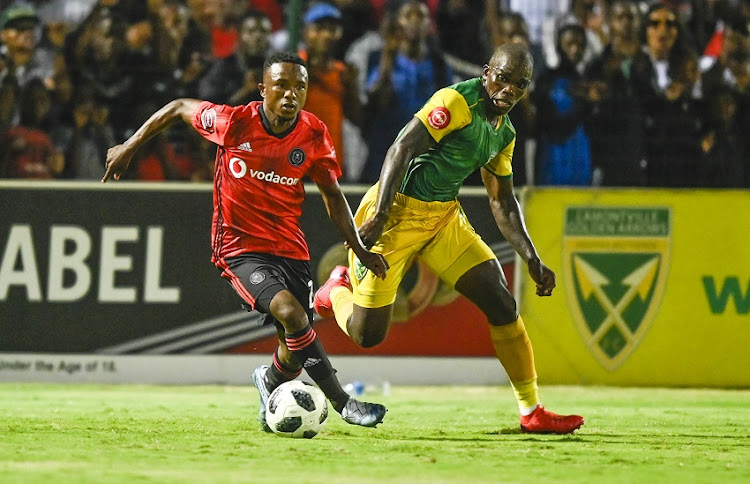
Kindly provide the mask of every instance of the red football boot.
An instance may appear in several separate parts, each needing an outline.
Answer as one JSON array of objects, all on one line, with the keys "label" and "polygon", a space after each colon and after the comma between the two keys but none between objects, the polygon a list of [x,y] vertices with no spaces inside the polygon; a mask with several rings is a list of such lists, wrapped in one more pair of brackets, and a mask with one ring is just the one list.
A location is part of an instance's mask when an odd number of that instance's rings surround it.
[{"label": "red football boot", "polygon": [[520,417],[521,429],[525,432],[534,433],[557,434],[567,434],[573,432],[584,424],[584,418],[577,415],[559,415],[546,410],[542,405],[538,405],[536,409],[529,415]]},{"label": "red football boot", "polygon": [[328,280],[317,291],[314,296],[314,309],[322,318],[329,318],[335,316],[330,298],[330,293],[333,288],[342,286],[351,290],[351,283],[349,278],[348,267],[344,266],[336,266],[331,273]]}]

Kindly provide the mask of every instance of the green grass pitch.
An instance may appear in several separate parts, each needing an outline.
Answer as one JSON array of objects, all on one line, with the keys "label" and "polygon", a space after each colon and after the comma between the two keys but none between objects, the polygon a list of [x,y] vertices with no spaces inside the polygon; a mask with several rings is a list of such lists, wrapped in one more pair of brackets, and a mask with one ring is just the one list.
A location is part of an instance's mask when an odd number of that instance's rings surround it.
[{"label": "green grass pitch", "polygon": [[263,433],[256,422],[257,393],[252,386],[178,386],[0,384],[0,481],[4,483],[235,483],[504,483],[586,482],[597,483],[711,483],[750,482],[750,391],[582,387],[541,387],[543,401],[552,411],[583,413],[587,424],[570,436],[531,435],[520,433],[513,393],[509,387],[394,387],[389,395],[365,394],[368,399],[385,403],[390,410],[384,423],[375,430],[349,426],[332,413],[322,434],[311,440],[286,439]]}]

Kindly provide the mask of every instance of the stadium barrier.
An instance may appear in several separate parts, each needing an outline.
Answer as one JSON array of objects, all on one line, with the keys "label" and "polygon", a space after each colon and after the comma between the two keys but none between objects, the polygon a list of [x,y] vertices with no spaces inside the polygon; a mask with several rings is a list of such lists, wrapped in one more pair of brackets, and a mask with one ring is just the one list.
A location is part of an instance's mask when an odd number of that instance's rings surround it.
[{"label": "stadium barrier", "polygon": [[558,273],[556,297],[538,298],[530,278],[519,278],[515,288],[534,347],[540,380],[545,383],[668,386],[750,387],[750,352],[746,351],[750,335],[750,249],[750,191],[601,189],[597,190],[536,188],[524,191],[523,202],[528,228],[546,263]]},{"label": "stadium barrier", "polygon": [[[159,183],[87,183],[2,181],[0,193],[0,381],[74,381],[154,383],[247,383],[250,370],[265,362],[275,346],[275,331],[258,323],[258,314],[241,311],[239,299],[210,262],[211,187],[207,184]],[[750,386],[750,357],[743,349],[750,333],[750,252],[746,248],[750,206],[747,192],[565,189],[533,189],[522,192],[528,228],[545,262],[557,273],[557,289],[551,298],[538,298],[522,264],[514,264],[514,252],[496,229],[483,188],[462,190],[461,201],[472,224],[496,252],[517,295],[534,346],[541,383],[690,386]],[[399,384],[488,384],[508,382],[490,346],[484,316],[418,262],[409,271],[396,301],[395,320],[386,342],[367,351],[352,344],[331,320],[320,320],[315,325],[343,381],[388,382]],[[334,265],[345,262],[344,250],[315,186],[310,185],[301,221],[309,242],[316,285],[321,284]],[[344,192],[354,208],[367,187],[347,187]]]},{"label": "stadium barrier", "polygon": [[[258,364],[267,362],[277,342],[274,328],[258,324],[258,314],[241,310],[240,300],[210,262],[211,192],[210,184],[118,182],[114,183],[1,181],[0,186],[0,255],[0,381],[73,381],[163,383],[248,383],[249,372]],[[397,299],[396,321],[386,343],[367,351],[351,343],[331,319],[319,321],[315,325],[343,380],[384,381],[395,383],[500,383],[508,380],[494,356],[483,315],[419,263],[408,274]],[[336,264],[345,263],[345,252],[316,187],[309,185],[301,222],[309,243],[317,288]],[[461,198],[476,228],[492,245],[512,276],[513,252],[493,224],[486,197],[475,190]],[[367,187],[346,187],[345,194],[355,208]]]}]

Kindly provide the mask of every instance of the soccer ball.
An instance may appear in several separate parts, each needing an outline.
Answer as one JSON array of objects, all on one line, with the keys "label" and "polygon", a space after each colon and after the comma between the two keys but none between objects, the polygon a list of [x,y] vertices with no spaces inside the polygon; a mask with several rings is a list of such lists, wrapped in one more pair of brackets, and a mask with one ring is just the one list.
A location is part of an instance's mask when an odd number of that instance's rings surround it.
[{"label": "soccer ball", "polygon": [[320,432],[327,418],[328,412],[326,397],[317,387],[298,380],[294,380],[284,383],[277,387],[270,395],[266,411],[266,423],[276,435],[295,438],[312,438]]}]

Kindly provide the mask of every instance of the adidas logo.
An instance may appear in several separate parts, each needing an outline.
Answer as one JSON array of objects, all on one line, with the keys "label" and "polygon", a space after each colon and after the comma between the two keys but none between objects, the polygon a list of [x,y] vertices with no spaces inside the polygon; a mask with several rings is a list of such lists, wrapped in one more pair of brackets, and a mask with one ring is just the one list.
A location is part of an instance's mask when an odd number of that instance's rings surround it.
[{"label": "adidas logo", "polygon": [[309,358],[304,362],[303,366],[304,368],[308,368],[313,366],[316,365],[322,361],[321,359],[317,358]]},{"label": "adidas logo", "polygon": [[240,151],[241,150],[248,152],[252,152],[253,151],[251,146],[249,142],[243,142],[237,147]]}]

